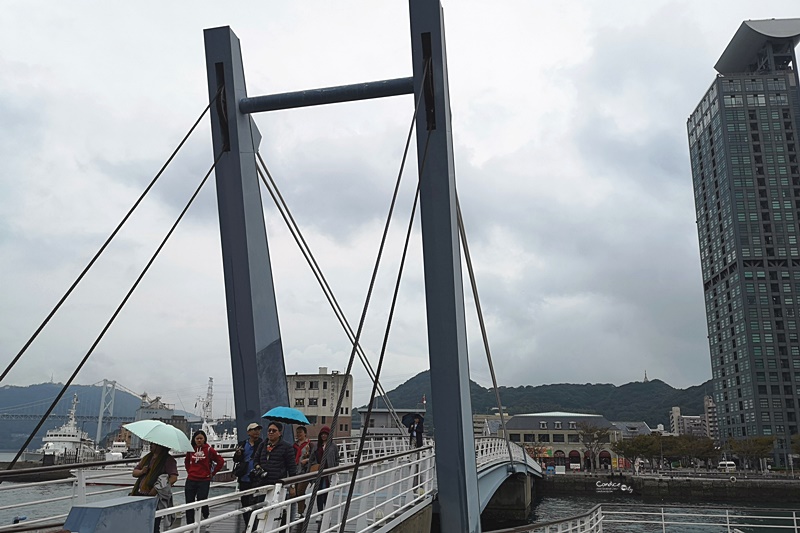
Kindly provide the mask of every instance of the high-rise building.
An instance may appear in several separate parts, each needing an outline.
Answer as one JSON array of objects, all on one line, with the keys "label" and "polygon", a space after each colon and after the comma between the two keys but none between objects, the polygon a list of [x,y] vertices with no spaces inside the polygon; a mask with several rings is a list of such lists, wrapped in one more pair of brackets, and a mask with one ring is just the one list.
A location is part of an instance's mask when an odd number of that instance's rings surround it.
[{"label": "high-rise building", "polygon": [[744,21],[714,67],[718,74],[687,122],[712,373],[714,399],[721,440],[763,435],[775,437],[775,462],[783,463],[787,436],[797,433],[800,393],[800,341],[798,337],[800,314],[800,168],[798,162],[800,99],[796,47],[800,39],[800,19]]}]

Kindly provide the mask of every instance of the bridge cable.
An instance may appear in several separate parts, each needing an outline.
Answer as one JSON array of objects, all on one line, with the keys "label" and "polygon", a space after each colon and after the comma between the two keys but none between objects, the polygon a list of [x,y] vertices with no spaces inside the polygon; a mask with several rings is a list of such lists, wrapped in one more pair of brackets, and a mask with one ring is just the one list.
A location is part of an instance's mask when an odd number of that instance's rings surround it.
[{"label": "bridge cable", "polygon": [[[258,173],[277,208],[321,288],[335,315],[351,343],[355,343],[355,335],[347,319],[319,265],[289,209],[268,168],[258,152],[258,159],[263,168],[257,167]],[[361,345],[357,343],[358,349],[357,353],[362,364],[371,380],[377,379],[374,371]],[[402,424],[383,386],[379,384],[380,393],[392,415],[398,428],[402,428]]]},{"label": "bridge cable", "polygon": [[[422,100],[421,93],[415,96],[415,108],[393,194],[382,237],[359,322],[353,347],[344,376],[350,374],[360,338],[362,333],[367,312],[387,237],[388,232],[398,195],[399,188],[404,171],[419,107]],[[332,446],[326,446],[315,480],[308,506],[311,511],[306,513],[300,532],[307,533],[308,528],[319,488],[320,480],[322,479],[326,464],[330,457]],[[340,391],[331,426],[335,430],[345,393],[346,385]],[[426,150],[420,165],[420,177],[424,169],[425,157],[427,153],[427,141]],[[429,69],[430,58],[424,70],[426,76]],[[425,84],[425,76],[422,77],[421,89]],[[353,476],[358,473],[354,469]],[[427,138],[430,139],[430,132]],[[366,428],[362,428],[362,433]]]},{"label": "bridge cable", "polygon": [[515,463],[508,432],[506,430],[506,425],[495,372],[491,355],[486,328],[485,322],[479,298],[475,275],[470,254],[459,198],[456,192],[456,200],[458,227],[474,299],[478,318],[491,376],[502,427],[508,450],[510,462],[513,469]]},{"label": "bridge cable", "polygon": [[211,173],[222,156],[225,152],[221,152],[217,157],[197,188],[160,244],[117,308],[83,358],[65,384],[37,425],[6,469],[11,471],[24,451],[28,446],[65,393],[89,358],[109,328],[121,311],[157,257],[208,179]]},{"label": "bridge cable", "polygon": [[[419,197],[419,182],[418,182],[410,217],[393,295],[377,367],[377,376],[380,374],[384,360],[401,281],[408,249]],[[366,428],[362,428],[358,450],[356,454],[348,494],[342,516],[339,533],[344,533],[351,502],[355,490],[355,486],[367,434]],[[377,390],[377,377],[372,390],[365,420],[370,420]],[[424,153],[427,155],[428,144],[430,140],[430,131],[426,141]]]},{"label": "bridge cable", "polygon": [[70,295],[99,257],[114,238],[158,180],[191,135],[206,113],[220,94],[221,89],[217,93],[212,101],[203,111],[144,191],[129,210],[76,279],[39,326],[10,363],[0,375],[0,384],[28,348]]}]

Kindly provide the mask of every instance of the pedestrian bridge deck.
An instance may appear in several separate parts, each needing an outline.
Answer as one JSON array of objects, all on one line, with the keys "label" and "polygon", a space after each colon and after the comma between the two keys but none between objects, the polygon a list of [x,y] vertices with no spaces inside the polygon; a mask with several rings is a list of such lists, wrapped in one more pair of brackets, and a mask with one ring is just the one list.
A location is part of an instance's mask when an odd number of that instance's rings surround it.
[{"label": "pedestrian bridge deck", "polygon": [[[353,467],[358,449],[358,438],[340,443],[340,466],[327,471],[330,475],[330,487],[319,493],[328,493],[327,502],[322,512],[313,512],[307,519],[306,532],[338,531],[347,506],[347,531],[387,531],[429,505],[436,496],[437,486],[434,448],[431,440],[422,448],[411,449],[407,439],[389,438],[371,438],[361,453],[361,461],[349,505],[348,496]],[[168,517],[161,522],[173,532],[203,531],[209,533],[241,532],[245,530],[239,497],[248,493],[232,491],[214,496],[200,503],[182,504],[156,512],[156,516]],[[249,490],[265,497],[264,503],[255,508],[252,515],[260,520],[254,531],[301,531],[303,523],[297,512],[297,503],[311,498],[315,473],[285,479],[283,483]],[[483,510],[500,478],[515,475],[521,472],[541,476],[541,469],[518,445],[494,438],[483,438],[476,441],[476,466],[478,473]],[[77,477],[75,494],[80,495],[107,494],[106,498],[119,497],[120,488],[91,492],[86,486],[94,483],[92,476],[109,475],[97,470],[83,470]],[[210,505],[211,516],[197,524],[185,524],[185,510],[194,508],[198,517],[200,505]],[[305,480],[312,481],[306,494],[289,497],[288,488]],[[27,520],[26,525],[63,523],[65,515]],[[1,525],[0,533],[18,530],[18,526]],[[81,502],[80,496],[73,496],[73,505]],[[41,501],[29,505],[42,505]],[[485,479],[492,479],[488,486]]]}]

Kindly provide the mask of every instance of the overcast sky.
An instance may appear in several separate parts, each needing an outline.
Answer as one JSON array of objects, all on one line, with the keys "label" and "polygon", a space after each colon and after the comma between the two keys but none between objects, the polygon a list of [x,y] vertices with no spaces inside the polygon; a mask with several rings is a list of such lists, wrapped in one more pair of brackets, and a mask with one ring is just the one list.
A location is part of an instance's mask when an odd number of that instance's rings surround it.
[{"label": "overcast sky", "polygon": [[[715,77],[714,64],[743,20],[798,16],[797,1],[595,2],[461,1],[444,2],[457,181],[499,383],[508,386],[560,383],[628,383],[647,375],[683,389],[710,379],[710,372],[685,121]],[[5,0],[0,25],[0,359],[5,368],[143,190],[208,102],[202,29],[230,24],[241,41],[250,96],[411,76],[408,15],[406,2],[236,2],[223,10],[218,2],[45,2]],[[357,325],[413,111],[412,96],[264,114],[256,119],[263,136],[261,152],[353,325]],[[90,384],[108,377],[137,392],[148,391],[191,411],[209,376],[216,380],[214,415],[232,414],[232,391],[215,190],[211,181],[78,377],[77,383]],[[67,380],[213,161],[207,118],[123,231],[3,384],[23,384]],[[316,372],[319,366],[344,370],[351,348],[267,194],[263,194],[287,372]],[[428,367],[418,220],[381,380],[389,390]],[[403,187],[385,264],[367,321],[363,345],[374,362],[379,351],[416,175],[413,157]],[[471,297],[466,302],[472,378],[486,387],[491,383]],[[370,386],[357,362],[355,401],[365,403]]]}]

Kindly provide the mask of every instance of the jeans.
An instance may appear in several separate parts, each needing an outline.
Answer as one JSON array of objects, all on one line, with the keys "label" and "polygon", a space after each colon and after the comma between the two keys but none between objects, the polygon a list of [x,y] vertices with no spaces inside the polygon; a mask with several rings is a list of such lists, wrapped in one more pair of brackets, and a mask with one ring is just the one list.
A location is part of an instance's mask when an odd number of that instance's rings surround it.
[{"label": "jeans", "polygon": [[[185,495],[186,503],[191,503],[197,501],[208,499],[210,485],[210,481],[201,481],[189,480],[187,479],[185,486]],[[194,523],[195,513],[194,508],[186,511],[187,524]],[[208,506],[202,506],[201,510],[202,518],[204,519],[209,517],[210,512]]]}]

